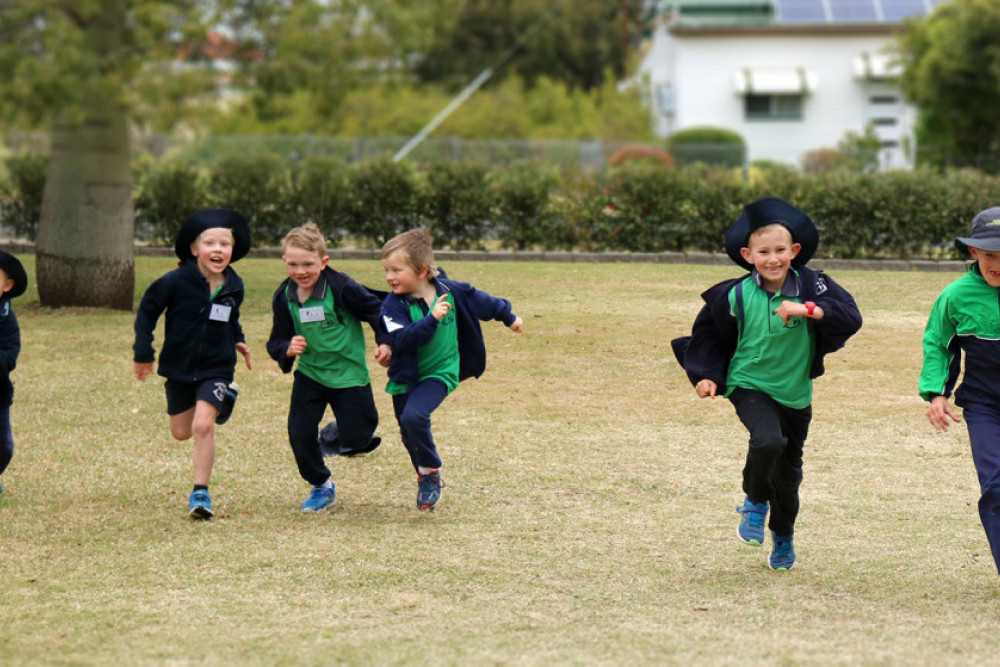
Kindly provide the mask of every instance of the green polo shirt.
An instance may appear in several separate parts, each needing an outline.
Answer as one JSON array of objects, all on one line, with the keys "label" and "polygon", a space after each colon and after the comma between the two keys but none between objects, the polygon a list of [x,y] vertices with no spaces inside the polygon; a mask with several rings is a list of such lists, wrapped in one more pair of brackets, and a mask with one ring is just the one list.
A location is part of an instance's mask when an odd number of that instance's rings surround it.
[{"label": "green polo shirt", "polygon": [[303,353],[299,355],[297,369],[311,379],[327,387],[337,389],[366,386],[371,382],[366,359],[364,334],[360,321],[335,301],[333,293],[322,274],[310,297],[303,303],[299,303],[295,282],[290,282],[286,289],[286,297],[296,333],[306,338],[307,346]]},{"label": "green polo shirt", "polygon": [[[439,322],[435,333],[430,342],[418,349],[419,381],[436,378],[445,383],[449,393],[455,390],[459,383],[460,362],[454,297],[449,293],[446,300],[451,304],[451,309]],[[416,322],[428,314],[426,303],[421,300],[415,300],[409,305],[411,321]],[[405,394],[408,390],[408,385],[389,381],[385,391],[391,395]]]},{"label": "green polo shirt", "polygon": [[[728,397],[735,387],[757,390],[767,394],[783,405],[795,409],[805,408],[812,403],[812,383],[809,374],[815,349],[815,340],[811,334],[808,320],[800,317],[792,317],[787,324],[774,312],[784,300],[801,302],[797,274],[790,270],[785,284],[779,293],[769,293],[758,284],[759,276],[755,273],[742,282],[744,324],[735,353],[730,363],[726,380]],[[728,295],[733,314],[738,313],[734,287]]]}]

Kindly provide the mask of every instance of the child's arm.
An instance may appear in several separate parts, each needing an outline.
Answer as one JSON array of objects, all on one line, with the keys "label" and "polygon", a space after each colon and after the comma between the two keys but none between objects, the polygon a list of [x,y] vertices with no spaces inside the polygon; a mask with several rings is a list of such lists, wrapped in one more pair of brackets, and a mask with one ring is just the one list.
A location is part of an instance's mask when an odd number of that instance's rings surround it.
[{"label": "child's arm", "polygon": [[354,317],[363,322],[367,322],[374,332],[376,345],[380,346],[384,345],[388,346],[389,338],[385,331],[379,324],[379,317],[383,299],[378,297],[378,293],[366,287],[347,277],[342,294],[345,307]]},{"label": "child's arm", "polygon": [[142,298],[138,307],[134,324],[135,340],[133,347],[134,354],[135,374],[137,378],[143,381],[151,370],[155,357],[155,351],[153,347],[154,332],[158,319],[166,308],[172,293],[171,282],[166,275],[153,282],[147,289]]},{"label": "child's arm", "polygon": [[[863,320],[859,309],[852,295],[828,275],[821,273],[817,275],[815,306],[813,318],[816,322],[816,328],[820,335],[820,343],[828,353],[842,348],[848,339],[860,330]],[[796,304],[804,310],[806,304]]]},{"label": "child's arm", "polygon": [[947,432],[950,425],[949,420],[956,423],[962,421],[949,403],[947,397],[940,395],[931,399],[929,408],[927,412],[927,417],[937,433]]},{"label": "child's arm", "polygon": [[960,370],[960,356],[941,341],[953,341],[956,331],[954,323],[948,315],[948,300],[946,294],[941,294],[936,300],[929,315],[922,342],[924,354],[918,388],[919,396],[930,403],[927,413],[927,417],[937,433],[948,431],[949,420],[957,423],[961,420],[948,401]]},{"label": "child's arm", "polygon": [[[272,328],[266,346],[269,356],[277,362],[283,373],[287,373],[291,371],[294,365],[294,358],[305,350],[305,338],[295,335],[294,326],[285,295],[285,282],[273,294],[272,303]],[[296,338],[302,339],[296,342]]]},{"label": "child's arm", "polygon": [[0,316],[0,375],[8,376],[15,368],[21,345],[20,340],[19,326],[12,309],[8,308],[6,315]]},{"label": "child's arm", "polygon": [[477,318],[484,321],[496,320],[502,322],[517,333],[523,332],[523,320],[513,313],[511,302],[505,298],[495,297],[486,292],[466,283],[458,283],[450,280],[449,285],[455,290],[462,290],[465,294],[468,303],[470,303]]},{"label": "child's arm", "polygon": [[414,322],[410,320],[409,307],[400,299],[394,295],[390,295],[383,303],[381,309],[380,323],[394,352],[416,350],[430,342],[437,330],[439,319],[433,315],[433,311],[429,311],[425,316]]}]

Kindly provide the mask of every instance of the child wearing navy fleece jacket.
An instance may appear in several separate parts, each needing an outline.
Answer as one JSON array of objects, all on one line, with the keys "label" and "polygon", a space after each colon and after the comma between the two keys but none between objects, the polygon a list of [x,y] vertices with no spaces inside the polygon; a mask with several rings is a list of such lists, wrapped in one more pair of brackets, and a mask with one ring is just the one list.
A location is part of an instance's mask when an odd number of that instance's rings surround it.
[{"label": "child wearing navy fleece jacket", "polygon": [[381,310],[381,323],[389,337],[392,354],[389,366],[386,392],[391,395],[402,438],[418,477],[417,505],[420,510],[433,510],[440,498],[443,485],[439,470],[442,465],[430,429],[430,415],[465,378],[482,376],[486,365],[486,351],[479,320],[499,320],[516,333],[523,331],[523,320],[513,313],[508,300],[492,296],[468,284],[447,279],[436,269],[430,235],[425,229],[414,229],[396,236],[384,245],[380,255],[392,293],[386,297]]}]

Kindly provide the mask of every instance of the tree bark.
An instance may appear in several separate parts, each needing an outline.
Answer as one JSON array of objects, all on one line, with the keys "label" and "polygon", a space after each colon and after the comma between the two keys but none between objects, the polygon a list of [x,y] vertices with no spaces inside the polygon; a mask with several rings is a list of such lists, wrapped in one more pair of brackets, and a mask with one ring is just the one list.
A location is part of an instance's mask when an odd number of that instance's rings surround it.
[{"label": "tree bark", "polygon": [[95,111],[83,124],[57,129],[54,133],[36,245],[36,271],[41,305],[54,307],[73,306],[104,307],[125,310],[133,309],[134,283],[134,218],[130,164],[130,142],[125,111],[112,108]]}]

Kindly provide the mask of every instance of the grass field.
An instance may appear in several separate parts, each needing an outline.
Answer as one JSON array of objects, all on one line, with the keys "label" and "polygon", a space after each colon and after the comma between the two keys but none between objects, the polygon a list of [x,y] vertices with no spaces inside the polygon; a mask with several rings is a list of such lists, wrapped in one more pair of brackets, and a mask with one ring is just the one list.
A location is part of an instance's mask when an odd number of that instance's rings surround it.
[{"label": "grass field", "polygon": [[[671,356],[669,339],[688,332],[703,288],[736,272],[733,267],[636,264],[458,263],[447,267],[451,276],[512,300],[527,329],[518,337],[496,322],[485,326],[490,364],[483,379],[465,382],[434,415],[447,488],[436,513],[419,513],[414,506],[416,483],[395,428],[381,367],[371,367],[385,444],[368,458],[330,461],[339,497],[334,510],[309,517],[297,511],[309,488],[298,476],[286,438],[285,421],[291,382],[265,354],[271,294],[285,272],[279,260],[249,259],[236,265],[249,287],[242,317],[255,367],[236,372],[241,391],[234,418],[217,432],[218,453],[212,488],[218,518],[208,523],[187,520],[191,446],[169,438],[161,381],[135,382],[131,372],[132,314],[108,311],[39,308],[34,288],[15,302],[23,339],[12,417],[17,448],[0,497],[0,664],[588,664],[963,665],[1000,664],[1000,585],[976,511],[978,492],[964,425],[935,436],[914,389],[921,362],[920,340],[929,304],[953,274],[833,272],[857,299],[866,320],[863,330],[827,362],[827,375],[816,382],[813,425],[807,446],[795,570],[775,574],[766,565],[767,549],[740,546],[735,536],[746,435],[725,399],[699,400]],[[138,258],[137,296],[173,263],[170,259]],[[336,266],[373,287],[384,284],[377,261],[351,261]]]}]

